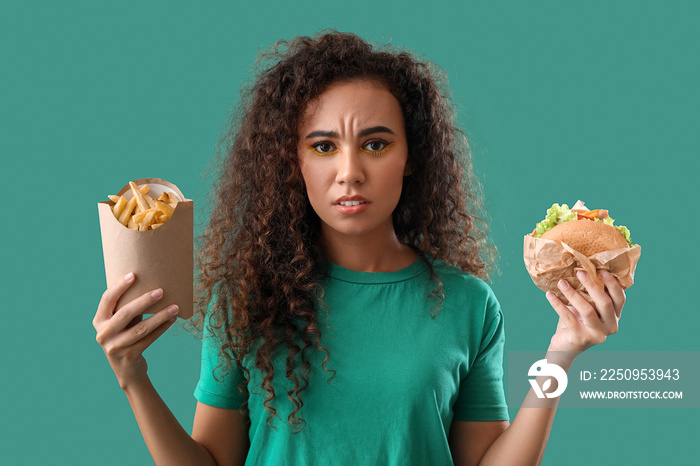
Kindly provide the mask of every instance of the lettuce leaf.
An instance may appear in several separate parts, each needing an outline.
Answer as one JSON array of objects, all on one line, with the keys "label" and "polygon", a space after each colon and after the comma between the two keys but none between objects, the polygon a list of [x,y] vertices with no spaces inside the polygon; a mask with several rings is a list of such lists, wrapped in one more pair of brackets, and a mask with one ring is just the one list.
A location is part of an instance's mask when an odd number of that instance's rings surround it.
[{"label": "lettuce leaf", "polygon": [[578,217],[576,213],[572,212],[569,208],[567,204],[562,204],[561,207],[558,203],[554,203],[551,208],[547,210],[547,214],[544,220],[538,223],[535,230],[534,237],[541,237],[543,233],[557,225],[566,221],[577,220]]}]

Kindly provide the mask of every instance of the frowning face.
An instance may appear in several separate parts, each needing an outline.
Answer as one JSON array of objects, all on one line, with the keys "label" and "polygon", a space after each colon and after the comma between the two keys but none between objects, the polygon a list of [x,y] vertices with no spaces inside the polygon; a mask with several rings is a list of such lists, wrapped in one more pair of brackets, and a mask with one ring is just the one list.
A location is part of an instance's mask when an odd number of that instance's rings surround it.
[{"label": "frowning face", "polygon": [[321,220],[322,234],[361,236],[371,234],[385,234],[393,230],[392,213],[399,201],[404,176],[408,174],[407,159],[408,150],[403,117],[399,102],[385,87],[370,81],[353,81],[333,84],[306,108],[300,123],[298,153],[302,172],[311,205]]}]

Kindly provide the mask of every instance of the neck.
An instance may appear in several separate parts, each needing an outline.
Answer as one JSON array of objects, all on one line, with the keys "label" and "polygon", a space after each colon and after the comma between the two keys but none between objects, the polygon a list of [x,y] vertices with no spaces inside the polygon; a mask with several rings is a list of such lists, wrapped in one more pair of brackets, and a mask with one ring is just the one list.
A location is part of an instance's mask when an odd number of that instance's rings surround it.
[{"label": "neck", "polygon": [[375,231],[360,235],[347,235],[339,233],[323,225],[322,230],[322,241],[327,260],[332,263],[351,270],[363,272],[392,272],[400,270],[409,266],[419,257],[413,249],[399,241],[393,228],[393,224],[389,224],[388,227],[382,227]]}]

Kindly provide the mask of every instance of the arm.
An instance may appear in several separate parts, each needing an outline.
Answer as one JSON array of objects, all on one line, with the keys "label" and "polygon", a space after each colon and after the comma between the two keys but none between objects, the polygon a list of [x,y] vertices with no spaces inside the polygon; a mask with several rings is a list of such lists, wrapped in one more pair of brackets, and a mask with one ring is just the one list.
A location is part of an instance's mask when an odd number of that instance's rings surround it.
[{"label": "arm", "polygon": [[449,440],[450,448],[454,464],[457,466],[472,466],[477,465],[487,450],[506,430],[510,425],[509,421],[465,421],[453,420],[450,431]]},{"label": "arm", "polygon": [[[511,465],[538,465],[542,461],[558,404],[559,398],[540,400],[531,388],[511,425],[506,422],[466,422],[454,421],[451,431],[450,444],[456,465],[472,466]],[[556,333],[551,340],[546,359],[568,372],[577,354],[592,346],[604,342],[607,336],[617,332],[621,311],[625,301],[625,294],[616,278],[603,273],[603,281],[606,289],[599,287],[587,276],[578,276],[595,303],[595,307],[569,286],[560,288],[574,307],[568,307],[553,294],[548,293],[547,298],[560,317]],[[467,449],[474,450],[467,453]],[[543,407],[530,407],[534,405]]]},{"label": "arm", "polygon": [[241,410],[232,410],[213,407],[198,402],[191,437],[181,426],[149,381],[125,390],[145,442],[155,464],[174,465],[181,464],[214,465],[244,465],[249,447],[248,432],[248,420]]},{"label": "arm", "polygon": [[250,421],[244,411],[214,407],[198,402],[196,410],[192,432],[192,438],[205,447],[216,460],[218,465],[244,465],[250,447],[249,434]]},{"label": "arm", "polygon": [[93,324],[97,332],[96,340],[102,347],[121,387],[125,392],[148,449],[155,463],[171,465],[184,464],[212,465],[221,464],[238,464],[233,461],[245,457],[248,448],[245,442],[240,441],[243,432],[247,433],[247,423],[240,411],[230,410],[214,411],[218,408],[207,407],[197,411],[193,433],[197,433],[198,442],[185,431],[156,391],[147,375],[147,365],[142,353],[147,348],[170,327],[177,311],[165,309],[142,321],[143,311],[162,298],[162,293],[146,293],[114,311],[118,299],[134,281],[134,276],[130,274],[105,291],[100,302]]},{"label": "arm", "polygon": [[[531,388],[513,422],[499,421],[474,422],[470,421],[453,421],[450,436],[450,443],[455,465],[464,466],[489,465],[528,466],[541,464],[553,422],[559,398],[543,400],[538,399]],[[557,364],[567,372],[571,364],[557,358],[557,353],[548,352],[546,358],[550,362]],[[524,407],[545,401],[547,407]],[[543,381],[537,380],[541,387]]]},{"label": "arm", "polygon": [[159,395],[149,380],[147,379],[137,385],[124,387],[124,389],[145,442],[155,464],[171,465],[184,464],[210,465],[225,464],[218,463],[204,445],[198,442],[186,432]]}]

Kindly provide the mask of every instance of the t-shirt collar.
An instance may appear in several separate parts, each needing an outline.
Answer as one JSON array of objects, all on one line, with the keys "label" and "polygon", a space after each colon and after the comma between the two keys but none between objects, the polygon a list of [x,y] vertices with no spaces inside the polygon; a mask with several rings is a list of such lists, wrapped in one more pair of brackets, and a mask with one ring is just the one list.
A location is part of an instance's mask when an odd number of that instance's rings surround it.
[{"label": "t-shirt collar", "polygon": [[348,282],[366,284],[372,284],[393,283],[413,279],[428,270],[427,264],[420,256],[410,265],[402,269],[392,272],[363,272],[351,270],[332,263],[328,263],[327,276],[336,279]]}]

